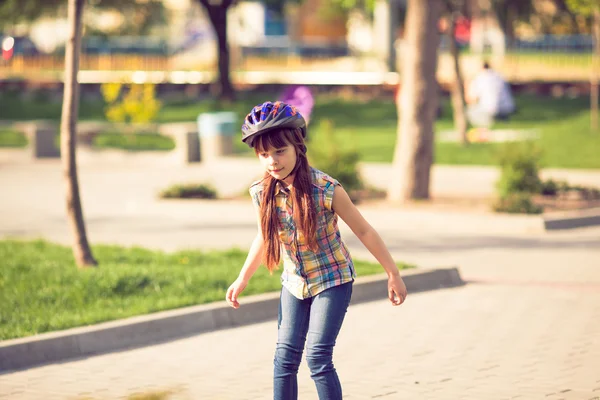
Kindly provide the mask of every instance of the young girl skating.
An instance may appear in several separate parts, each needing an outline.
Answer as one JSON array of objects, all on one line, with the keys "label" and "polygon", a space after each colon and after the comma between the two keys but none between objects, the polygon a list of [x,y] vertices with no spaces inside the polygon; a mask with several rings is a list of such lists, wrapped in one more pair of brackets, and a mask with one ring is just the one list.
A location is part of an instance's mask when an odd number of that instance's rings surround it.
[{"label": "young girl skating", "polygon": [[305,143],[306,127],[304,119],[293,106],[280,102],[267,102],[256,107],[246,116],[242,129],[242,141],[253,148],[266,171],[263,179],[253,184],[249,189],[257,211],[258,232],[240,274],[227,291],[226,300],[234,308],[239,308],[238,298],[259,266],[264,262],[271,273],[283,258],[282,286],[278,320],[278,337],[274,361],[274,400],[294,400],[298,398],[297,373],[306,341],[306,359],[320,400],[342,400],[342,388],[332,361],[333,348],[350,301],[355,273],[352,259],[341,237],[337,223],[338,216],[344,221],[384,268],[388,275],[388,297],[394,307],[402,304],[407,296],[406,288],[395,263],[379,235],[359,212],[342,186],[333,178],[309,165]]}]

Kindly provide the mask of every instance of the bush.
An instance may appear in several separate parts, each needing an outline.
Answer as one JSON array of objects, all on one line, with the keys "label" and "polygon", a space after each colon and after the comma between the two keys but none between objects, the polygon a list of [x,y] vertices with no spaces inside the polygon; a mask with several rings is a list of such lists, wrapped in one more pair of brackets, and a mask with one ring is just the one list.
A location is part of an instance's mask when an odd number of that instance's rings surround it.
[{"label": "bush", "polygon": [[101,148],[114,148],[132,151],[167,151],[175,149],[175,143],[172,138],[155,133],[126,134],[120,133],[101,133],[94,138],[92,144],[94,147]]},{"label": "bush", "polygon": [[544,181],[541,184],[541,194],[545,196],[555,196],[560,192],[560,188],[563,187],[562,184],[551,179]]},{"label": "bush", "polygon": [[570,186],[569,189],[573,191],[578,192],[581,198],[587,200],[593,200],[600,199],[600,190],[595,188],[578,185],[574,185],[576,186]]},{"label": "bush", "polygon": [[0,130],[0,147],[12,147],[16,148],[23,147],[27,146],[28,141],[24,134],[20,132],[15,131],[11,130]]},{"label": "bush", "polygon": [[501,177],[497,184],[500,197],[503,198],[511,194],[518,193],[540,193],[542,187],[542,183],[539,177],[539,161],[541,156],[541,152],[536,146],[531,143],[511,143],[504,146],[501,151],[499,157],[501,168]]},{"label": "bush", "polygon": [[565,181],[559,181],[557,182],[551,179],[542,182],[541,190],[541,194],[548,196],[556,196],[560,194],[568,194],[569,192],[573,192],[578,193],[581,198],[585,200],[595,200],[600,199],[600,189],[579,185],[571,185]]},{"label": "bush", "polygon": [[119,83],[107,83],[101,85],[101,89],[102,95],[106,104],[105,111],[106,118],[110,121],[115,122],[147,123],[155,119],[163,104],[156,98],[155,84],[131,84],[128,89],[124,89],[123,85]]},{"label": "bush", "polygon": [[535,214],[539,214],[543,212],[543,208],[540,206],[535,204],[532,200],[531,194],[527,193],[513,193],[509,195],[498,199],[493,208],[495,212],[514,213]]},{"label": "bush", "polygon": [[164,190],[160,194],[160,198],[188,198],[211,199],[217,199],[217,192],[212,186],[204,184],[178,184],[170,187]]},{"label": "bush", "polygon": [[363,182],[358,169],[358,163],[360,160],[359,152],[353,149],[342,148],[341,144],[336,141],[334,133],[334,124],[329,120],[323,120],[316,129],[318,136],[311,143],[309,154],[311,157],[311,162],[316,167],[339,181],[348,193],[363,188]]}]

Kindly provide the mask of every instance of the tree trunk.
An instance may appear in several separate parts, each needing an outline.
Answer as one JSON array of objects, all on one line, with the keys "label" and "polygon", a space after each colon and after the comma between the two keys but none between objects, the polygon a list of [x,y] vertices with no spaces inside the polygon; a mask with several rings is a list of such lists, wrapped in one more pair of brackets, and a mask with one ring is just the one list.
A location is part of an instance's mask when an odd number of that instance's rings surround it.
[{"label": "tree trunk", "polygon": [[465,109],[465,94],[464,81],[461,74],[459,52],[454,36],[456,16],[448,2],[450,14],[450,24],[448,30],[448,36],[450,49],[453,59],[455,78],[455,82],[451,89],[451,96],[453,112],[454,125],[456,133],[460,136],[462,144],[467,146],[468,142],[467,133],[467,121]]},{"label": "tree trunk", "polygon": [[231,101],[235,99],[235,91],[231,82],[230,75],[230,54],[227,37],[227,11],[232,4],[232,0],[210,1],[212,0],[198,0],[207,12],[217,38],[219,86],[218,96],[220,100],[224,100]]},{"label": "tree trunk", "polygon": [[439,38],[437,23],[441,7],[441,0],[408,0],[405,37],[406,45],[404,52],[402,71],[402,82],[398,113],[400,117],[393,166],[393,175],[395,179],[390,182],[388,197],[389,201],[401,202],[412,199],[429,199],[430,170],[433,160],[433,149],[434,137],[433,128],[437,106],[436,72]]},{"label": "tree trunk", "polygon": [[73,235],[73,249],[75,261],[79,267],[95,266],[97,263],[92,254],[87,239],[79,191],[76,157],[76,126],[78,115],[79,92],[78,75],[81,44],[82,26],[82,17],[85,0],[68,0],[69,37],[66,45],[65,62],[64,90],[61,123],[61,151],[63,174],[66,185],[67,218]]},{"label": "tree trunk", "polygon": [[517,19],[518,13],[515,8],[515,4],[511,2],[508,6],[506,13],[505,30],[505,34],[507,46],[510,50],[514,47],[515,41],[515,22]]},{"label": "tree trunk", "polygon": [[593,21],[594,52],[593,56],[591,80],[591,90],[590,94],[591,98],[591,126],[592,130],[598,130],[598,117],[599,95],[599,85],[600,61],[600,9],[597,5],[594,10]]}]

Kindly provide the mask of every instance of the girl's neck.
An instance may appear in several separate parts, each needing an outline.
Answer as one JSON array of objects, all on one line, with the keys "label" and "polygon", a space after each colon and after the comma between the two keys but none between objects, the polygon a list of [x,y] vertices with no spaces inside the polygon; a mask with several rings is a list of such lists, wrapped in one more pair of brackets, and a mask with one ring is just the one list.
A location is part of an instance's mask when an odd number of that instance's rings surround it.
[{"label": "girl's neck", "polygon": [[290,174],[289,176],[282,180],[283,184],[289,189],[291,189],[293,185],[294,177],[295,174]]}]

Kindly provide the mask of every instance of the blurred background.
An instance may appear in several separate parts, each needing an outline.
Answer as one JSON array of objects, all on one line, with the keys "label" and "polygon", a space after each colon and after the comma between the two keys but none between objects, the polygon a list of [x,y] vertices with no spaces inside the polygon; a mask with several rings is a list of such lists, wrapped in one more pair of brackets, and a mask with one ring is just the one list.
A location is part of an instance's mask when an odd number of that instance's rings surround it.
[{"label": "blurred background", "polygon": [[[80,64],[81,104],[78,120],[146,123],[195,122],[202,111],[235,111],[234,122],[237,126],[253,104],[289,97],[298,84],[308,89],[306,115],[313,120],[315,135],[324,116],[332,122],[336,133],[356,134],[362,161],[391,161],[398,117],[394,100],[399,88],[406,51],[406,0],[376,1],[254,1],[132,0],[128,1],[94,0],[85,3]],[[489,164],[491,144],[467,148],[444,142],[456,124],[450,95],[459,75],[467,88],[486,60],[510,85],[519,111],[509,122],[500,121],[496,128],[537,129],[548,167],[599,167],[595,153],[600,150],[596,136],[583,135],[594,125],[586,111],[597,102],[592,95],[596,80],[593,65],[593,1],[584,0],[450,0],[439,2],[438,21],[426,28],[437,32],[430,46],[438,48],[434,62],[440,99],[435,132],[443,138],[436,143],[436,163]],[[20,130],[9,121],[59,119],[68,24],[65,2],[33,0],[23,1],[6,0],[0,2],[2,57],[0,61],[0,120],[4,120],[0,146],[25,142],[6,130]],[[161,102],[147,103],[132,121],[124,110],[108,111],[111,103],[123,98],[134,86],[146,87],[146,98]],[[576,151],[571,158],[560,154],[568,150]],[[233,146],[241,152],[248,151],[236,142]]]},{"label": "blurred background", "polygon": [[[299,2],[267,1],[233,1],[213,2],[227,9],[226,25],[222,23],[215,29],[201,1],[185,0],[103,1],[90,1],[85,12],[81,67],[83,84],[95,84],[117,80],[180,84],[206,84],[215,81],[219,51],[218,36],[226,34],[232,74],[237,85],[288,83],[317,84],[393,84],[398,82],[397,71],[402,55],[399,50],[404,28],[406,0],[333,2],[310,0]],[[591,18],[562,0],[465,0],[454,5],[459,14],[453,36],[460,48],[466,75],[474,73],[482,56],[490,56],[495,66],[512,82],[544,81],[565,83],[589,80],[593,42]],[[64,48],[67,35],[66,4],[60,1],[46,2],[28,0],[15,9],[11,1],[4,2],[2,23],[3,51],[2,78],[47,83],[60,80],[63,68]],[[448,84],[453,75],[448,55],[448,38],[441,42],[438,76],[441,84]],[[322,72],[359,73],[332,83]],[[443,15],[438,28],[445,28],[448,17]],[[288,76],[289,72],[314,72],[306,75]]]}]

